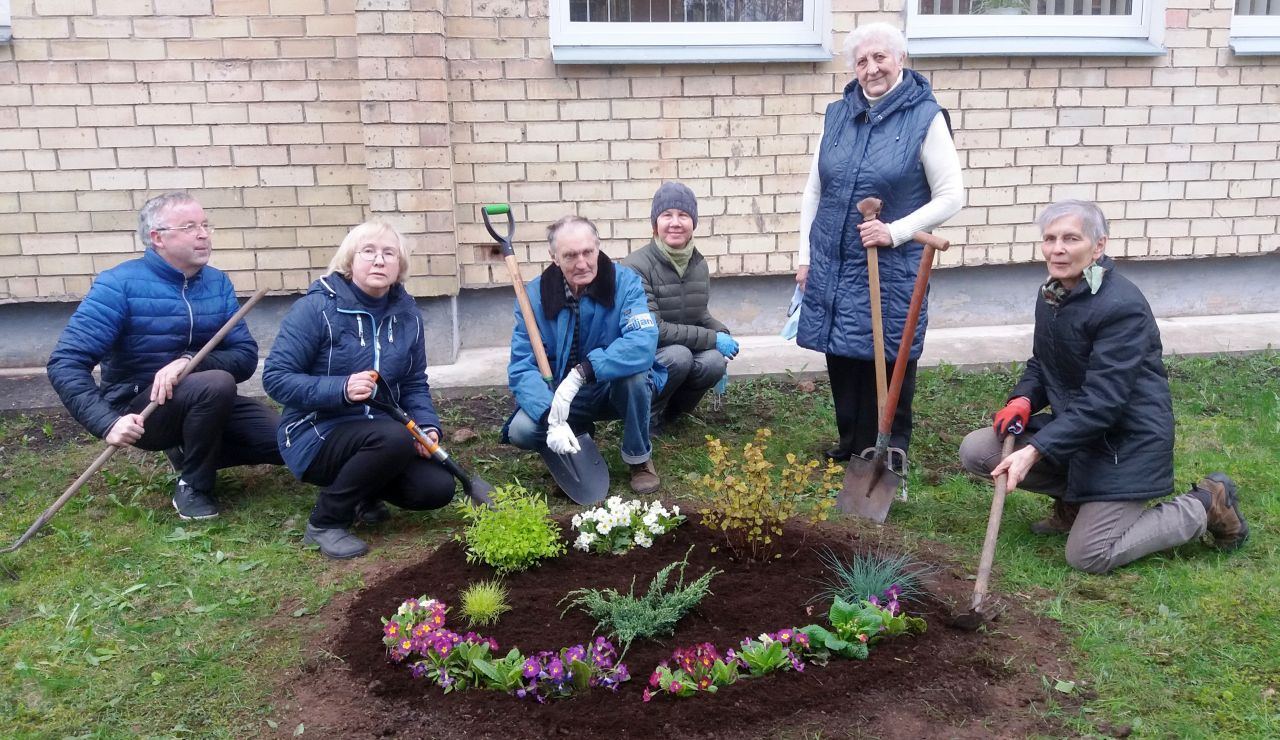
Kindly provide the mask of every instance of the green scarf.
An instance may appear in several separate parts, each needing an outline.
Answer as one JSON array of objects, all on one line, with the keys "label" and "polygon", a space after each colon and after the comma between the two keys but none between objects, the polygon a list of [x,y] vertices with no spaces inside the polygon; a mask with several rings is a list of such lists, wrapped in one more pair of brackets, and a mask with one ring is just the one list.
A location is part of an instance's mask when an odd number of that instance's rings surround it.
[{"label": "green scarf", "polygon": [[694,251],[692,239],[686,244],[684,248],[680,249],[674,249],[659,241],[655,238],[653,242],[673,266],[679,277],[683,278]]}]

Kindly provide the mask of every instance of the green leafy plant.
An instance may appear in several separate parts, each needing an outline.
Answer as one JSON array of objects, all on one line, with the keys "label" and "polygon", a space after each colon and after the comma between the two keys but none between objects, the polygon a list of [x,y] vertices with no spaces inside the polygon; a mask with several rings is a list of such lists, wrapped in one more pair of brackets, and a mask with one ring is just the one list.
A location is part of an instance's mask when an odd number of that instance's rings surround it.
[{"label": "green leafy plant", "polygon": [[849,603],[856,603],[862,600],[879,598],[887,603],[890,590],[897,588],[892,599],[913,600],[925,595],[922,580],[937,569],[908,555],[885,552],[858,553],[846,560],[829,548],[824,547],[819,553],[819,559],[831,576],[818,582],[825,588],[809,602],[832,601],[838,598]]},{"label": "green leafy plant", "polygon": [[551,518],[548,506],[544,498],[531,493],[518,484],[497,487],[492,495],[494,507],[474,507],[460,503],[459,508],[467,523],[466,530],[456,538],[467,545],[467,562],[482,562],[492,567],[500,574],[526,570],[541,560],[563,554],[565,550],[557,524]]},{"label": "green leafy plant", "polygon": [[461,604],[460,608],[461,614],[470,627],[488,626],[497,622],[501,615],[510,610],[510,606],[507,601],[508,593],[506,587],[498,580],[476,582],[468,586],[460,595]]},{"label": "green leafy plant", "polygon": [[[624,652],[635,639],[672,634],[676,623],[710,593],[709,585],[714,576],[724,571],[712,568],[687,586],[683,580],[691,547],[683,559],[660,569],[652,580],[646,593],[640,597],[634,595],[635,582],[634,577],[629,593],[624,595],[613,589],[578,589],[567,594],[560,602],[570,601],[564,612],[576,606],[596,620],[598,629],[612,636],[622,644]],[[671,572],[679,567],[678,582],[669,592],[665,590]]]},{"label": "green leafy plant", "polygon": [[927,629],[925,620],[864,600],[853,604],[837,598],[829,611],[828,618],[831,630],[817,624],[807,626],[799,630],[810,640],[810,650],[816,663],[824,664],[832,654],[847,658],[862,660],[868,658],[870,646],[881,639],[908,633],[922,633]]},{"label": "green leafy plant", "polygon": [[702,523],[714,531],[720,531],[729,550],[739,559],[761,561],[782,557],[776,550],[786,520],[802,515],[811,522],[826,521],[835,502],[834,496],[841,486],[844,469],[832,462],[818,473],[819,463],[814,459],[802,464],[791,452],[786,455],[786,465],[775,480],[773,472],[775,465],[766,459],[767,441],[772,433],[768,428],[756,430],[753,441],[743,446],[739,459],[715,437],[707,436],[708,457],[713,467],[712,473],[703,476],[701,481],[708,494],[708,503],[702,514]]}]

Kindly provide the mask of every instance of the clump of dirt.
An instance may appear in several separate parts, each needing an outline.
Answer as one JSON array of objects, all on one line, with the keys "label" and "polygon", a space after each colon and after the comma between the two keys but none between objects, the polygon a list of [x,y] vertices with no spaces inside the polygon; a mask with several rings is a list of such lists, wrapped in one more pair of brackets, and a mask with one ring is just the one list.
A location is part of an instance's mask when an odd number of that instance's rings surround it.
[{"label": "clump of dirt", "polygon": [[[474,690],[446,695],[426,681],[411,678],[407,666],[389,663],[381,640],[381,620],[405,598],[426,595],[454,604],[465,585],[494,575],[487,566],[466,564],[462,545],[450,543],[338,604],[323,648],[339,659],[309,664],[290,682],[286,729],[304,723],[308,734],[349,737],[502,738],[545,736],[735,738],[815,736],[902,738],[937,737],[1022,737],[1036,733],[1059,734],[1033,707],[1046,699],[1042,676],[1070,677],[1065,644],[1055,625],[1013,604],[989,631],[966,633],[947,628],[948,604],[965,604],[972,587],[943,568],[929,582],[929,596],[908,608],[928,621],[926,634],[888,639],[875,646],[868,661],[834,660],[828,665],[741,681],[714,694],[681,699],[662,696],[647,704],[641,698],[650,671],[675,648],[709,640],[722,651],[762,632],[823,621],[828,604],[807,604],[821,588],[817,583],[826,576],[817,552],[824,546],[844,555],[873,548],[842,527],[808,528],[791,524],[782,540],[783,558],[766,564],[734,562],[696,517],[653,545],[618,557],[575,552],[506,579],[513,608],[494,628],[481,631],[497,639],[503,652],[517,646],[525,655],[588,641],[595,626],[587,616],[560,603],[569,591],[584,587],[645,590],[655,571],[679,559],[693,546],[685,578],[692,580],[713,566],[724,571],[712,581],[712,593],[662,643],[637,641],[623,659],[634,677],[615,694],[607,691],[541,705],[494,691]],[[450,613],[450,627],[466,629],[456,610]]]}]

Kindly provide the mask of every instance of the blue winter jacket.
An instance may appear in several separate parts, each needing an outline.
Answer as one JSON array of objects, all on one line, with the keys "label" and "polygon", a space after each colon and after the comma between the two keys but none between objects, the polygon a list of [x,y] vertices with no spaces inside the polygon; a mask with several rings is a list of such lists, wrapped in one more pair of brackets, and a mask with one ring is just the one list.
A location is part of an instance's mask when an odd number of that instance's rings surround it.
[{"label": "blue winter jacket", "polygon": [[[597,277],[585,290],[579,300],[580,326],[579,357],[590,361],[596,382],[609,382],[647,371],[659,391],[666,382],[666,368],[656,360],[658,329],[651,313],[640,276],[632,269],[612,262],[605,254],[599,253]],[[572,311],[565,306],[565,279],[559,268],[553,265],[529,283],[527,291],[553,374],[552,385],[558,385],[571,368],[568,364],[572,343]],[[550,410],[553,390],[539,372],[523,315],[517,302],[508,371],[509,386],[520,409],[536,421]]]},{"label": "blue winter jacket", "polygon": [[[239,308],[232,283],[223,272],[207,265],[189,279],[150,248],[140,257],[102,272],[70,319],[47,363],[49,381],[72,416],[96,437],[104,438],[135,396],[150,386],[157,371],[177,358],[196,354]],[[229,372],[238,384],[250,378],[257,367],[258,346],[242,320],[203,361],[197,371],[220,369]],[[101,384],[94,382],[92,369],[101,364]]]},{"label": "blue winter jacket", "polygon": [[[796,340],[801,347],[854,359],[874,359],[866,254],[857,227],[863,220],[855,206],[861,199],[874,195],[885,203],[879,219],[889,224],[909,214],[932,200],[920,155],[929,128],[940,109],[924,76],[905,68],[901,82],[872,109],[856,80],[846,86],[843,98],[827,106],[818,162],[821,185],[820,201],[810,232],[810,266]],[[886,358],[891,361],[896,358],[924,246],[912,240],[895,248],[878,248]],[[927,320],[927,299],[919,317],[909,356],[913,359],[920,357]]]},{"label": "blue winter jacket", "polygon": [[399,284],[390,289],[388,312],[379,323],[359,301],[349,280],[334,272],[313,282],[306,295],[295,303],[284,319],[264,366],[263,384],[268,396],[285,406],[277,442],[286,465],[300,479],[318,453],[327,433],[339,424],[390,417],[369,405],[347,402],[345,389],[349,375],[373,369],[391,385],[394,400],[424,429],[441,427],[430,395],[427,377],[424,326],[414,299]]}]

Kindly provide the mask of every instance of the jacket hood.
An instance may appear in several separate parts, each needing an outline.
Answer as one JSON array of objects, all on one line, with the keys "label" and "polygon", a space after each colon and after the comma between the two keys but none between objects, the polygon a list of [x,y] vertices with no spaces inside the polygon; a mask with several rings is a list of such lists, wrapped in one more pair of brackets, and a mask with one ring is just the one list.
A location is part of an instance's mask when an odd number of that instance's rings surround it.
[{"label": "jacket hood", "polygon": [[[330,273],[313,281],[306,294],[320,294],[334,302],[339,310],[363,311],[363,306],[355,294],[356,288],[350,280],[337,273]],[[405,304],[414,305],[413,300],[400,284],[395,284],[390,289],[388,296],[388,307],[392,312],[403,309]]]},{"label": "jacket hood", "polygon": [[[885,116],[901,108],[912,105],[923,99],[928,99],[932,97],[931,87],[927,79],[913,69],[904,68],[901,82],[876,105],[875,109],[878,115]],[[845,86],[843,98],[850,108],[850,115],[854,117],[872,109],[856,78]]]}]

